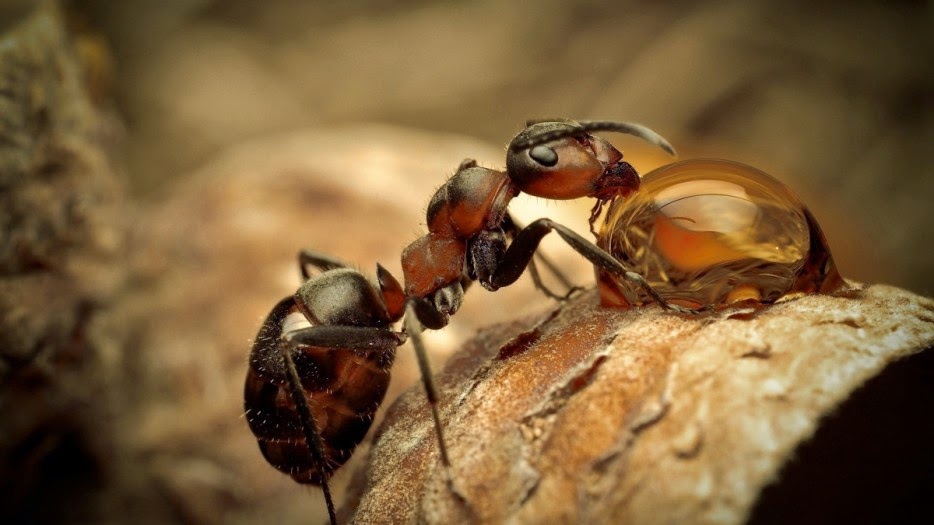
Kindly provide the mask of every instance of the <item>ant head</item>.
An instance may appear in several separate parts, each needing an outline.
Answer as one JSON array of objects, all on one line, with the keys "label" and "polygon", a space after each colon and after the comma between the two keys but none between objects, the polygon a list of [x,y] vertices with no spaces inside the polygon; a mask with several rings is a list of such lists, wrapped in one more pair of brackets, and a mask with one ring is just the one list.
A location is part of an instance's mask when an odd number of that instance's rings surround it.
[{"label": "ant head", "polygon": [[666,140],[653,131],[641,125],[621,122],[553,120],[549,121],[530,121],[527,127],[512,140],[507,151],[507,171],[512,181],[522,192],[541,197],[558,200],[578,198],[588,196],[604,199],[619,195],[626,196],[639,188],[638,176],[629,164],[622,161],[622,154],[608,142],[589,133],[593,131],[615,131],[634,135],[653,143],[674,155],[674,151]]}]

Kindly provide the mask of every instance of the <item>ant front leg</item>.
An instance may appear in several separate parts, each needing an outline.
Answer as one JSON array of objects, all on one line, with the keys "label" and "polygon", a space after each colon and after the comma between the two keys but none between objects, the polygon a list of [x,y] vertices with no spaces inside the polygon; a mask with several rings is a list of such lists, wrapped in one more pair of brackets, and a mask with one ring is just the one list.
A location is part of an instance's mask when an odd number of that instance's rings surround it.
[{"label": "ant front leg", "polygon": [[445,472],[445,481],[454,497],[471,516],[473,512],[467,500],[455,487],[451,470],[451,463],[444,437],[443,428],[438,408],[439,396],[435,385],[423,340],[421,334],[425,329],[437,330],[447,325],[448,316],[440,311],[433,303],[421,298],[409,298],[405,306],[404,329],[411,341],[419,366],[426,395],[432,415],[436,435],[438,442],[440,458]]},{"label": "ant front leg", "polygon": [[[534,257],[528,261],[528,271],[536,288],[548,297],[560,301],[566,301],[575,293],[583,290],[583,288],[575,285],[567,278],[557,265],[553,262],[543,253],[540,250],[536,249]],[[563,295],[552,292],[544,283],[541,277],[536,264],[536,258],[540,260],[549,271],[568,291]],[[504,219],[503,224],[504,231],[511,239],[515,239],[518,234],[523,228],[515,219],[512,215],[507,212]]]},{"label": "ant front leg", "polygon": [[678,312],[696,314],[700,311],[669,303],[660,296],[642,276],[625,268],[622,264],[610,255],[572,230],[547,218],[537,220],[519,232],[506,252],[491,279],[491,285],[498,287],[506,286],[516,281],[526,268],[535,253],[542,238],[551,231],[555,231],[567,244],[595,265],[642,288],[651,298],[664,308]]},{"label": "ant front leg", "polygon": [[420,370],[421,376],[433,419],[442,463],[445,469],[448,482],[451,483],[450,462],[445,443],[438,407],[438,394],[434,382],[430,365],[424,345],[421,334],[426,328],[433,329],[443,328],[447,323],[447,317],[443,314],[431,303],[425,299],[411,298],[406,302],[404,321],[404,327],[406,334],[411,340]]}]

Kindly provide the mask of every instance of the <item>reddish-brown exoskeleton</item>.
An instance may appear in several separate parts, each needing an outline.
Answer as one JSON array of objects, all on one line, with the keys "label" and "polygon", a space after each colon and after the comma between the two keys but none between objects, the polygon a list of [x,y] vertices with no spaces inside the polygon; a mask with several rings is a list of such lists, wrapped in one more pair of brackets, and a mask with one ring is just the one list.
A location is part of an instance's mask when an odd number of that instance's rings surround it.
[{"label": "reddish-brown exoskeleton", "polygon": [[[428,233],[410,244],[402,253],[404,287],[380,265],[377,270],[378,285],[371,284],[362,274],[329,257],[304,250],[298,257],[305,281],[295,295],[281,300],[268,316],[253,344],[245,390],[246,417],[267,461],[299,482],[322,485],[332,524],[336,519],[327,482],[332,473],[349,458],[357,444],[362,440],[385,393],[396,347],[411,337],[418,360],[437,435],[440,459],[448,473],[450,465],[437,408],[437,396],[420,333],[425,329],[442,329],[461,304],[465,289],[476,280],[489,291],[513,284],[528,267],[536,286],[552,298],[563,298],[549,291],[540,281],[533,259],[541,239],[552,230],[593,264],[639,286],[663,307],[680,311],[690,311],[663,301],[639,275],[629,271],[614,258],[573,231],[544,217],[522,228],[508,215],[508,203],[521,192],[549,199],[597,198],[591,217],[591,230],[604,202],[616,196],[626,196],[639,189],[639,176],[618,150],[590,131],[617,131],[641,137],[673,153],[671,146],[655,132],[639,125],[615,122],[578,122],[566,121],[532,122],[512,140],[507,153],[506,172],[483,168],[467,159],[431,199],[427,213]],[[289,326],[286,318],[293,314],[307,322],[303,327]],[[570,286],[553,265],[542,259],[566,286]],[[392,325],[403,318],[403,331],[394,331]],[[311,265],[323,271],[318,276],[310,276]]]}]

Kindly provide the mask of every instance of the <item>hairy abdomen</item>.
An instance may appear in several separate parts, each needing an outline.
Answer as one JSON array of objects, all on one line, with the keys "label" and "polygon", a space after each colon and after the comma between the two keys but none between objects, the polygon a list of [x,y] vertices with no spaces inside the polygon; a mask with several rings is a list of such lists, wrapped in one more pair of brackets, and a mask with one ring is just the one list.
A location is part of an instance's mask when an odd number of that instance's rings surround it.
[{"label": "hairy abdomen", "polygon": [[[388,387],[393,354],[317,347],[297,347],[292,354],[303,388],[324,445],[325,464],[319,464],[309,450],[292,395],[287,382],[278,337],[270,337],[261,331],[251,353],[244,394],[247,421],[266,460],[276,468],[301,483],[320,484],[348,459],[366,434]],[[280,326],[288,310],[271,313],[270,327]]]}]

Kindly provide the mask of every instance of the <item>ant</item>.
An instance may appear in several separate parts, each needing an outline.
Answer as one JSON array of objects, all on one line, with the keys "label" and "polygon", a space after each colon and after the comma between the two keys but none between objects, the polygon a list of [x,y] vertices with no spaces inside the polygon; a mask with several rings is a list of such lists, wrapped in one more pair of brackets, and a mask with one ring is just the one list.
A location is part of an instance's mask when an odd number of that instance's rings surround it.
[{"label": "ant", "polygon": [[[637,136],[675,154],[668,141],[644,126],[625,122],[552,120],[530,121],[508,146],[505,172],[481,167],[467,158],[433,196],[427,208],[428,233],[410,244],[401,254],[405,287],[378,263],[376,284],[335,258],[309,251],[299,252],[298,261],[304,281],[296,293],[281,300],[266,318],[253,344],[245,387],[245,406],[248,422],[268,462],[297,481],[322,486],[332,525],[337,520],[327,479],[347,460],[367,432],[386,391],[396,348],[411,337],[433,419],[441,460],[451,486],[450,463],[438,411],[438,397],[420,332],[444,328],[460,307],[466,289],[475,281],[490,292],[514,283],[528,267],[535,286],[551,298],[562,300],[577,291],[553,264],[539,254],[540,260],[571,290],[564,296],[553,293],[542,283],[533,258],[543,237],[553,231],[595,266],[637,286],[662,307],[682,313],[698,312],[666,302],[640,275],[626,269],[618,260],[570,229],[543,217],[522,228],[508,213],[508,203],[521,192],[557,201],[591,196],[597,199],[590,218],[590,230],[607,200],[632,195],[640,186],[640,176],[615,147],[590,132],[613,131]],[[290,326],[288,320],[297,313],[305,327]],[[402,332],[392,329],[401,318]],[[310,268],[321,271],[313,277]]]}]

